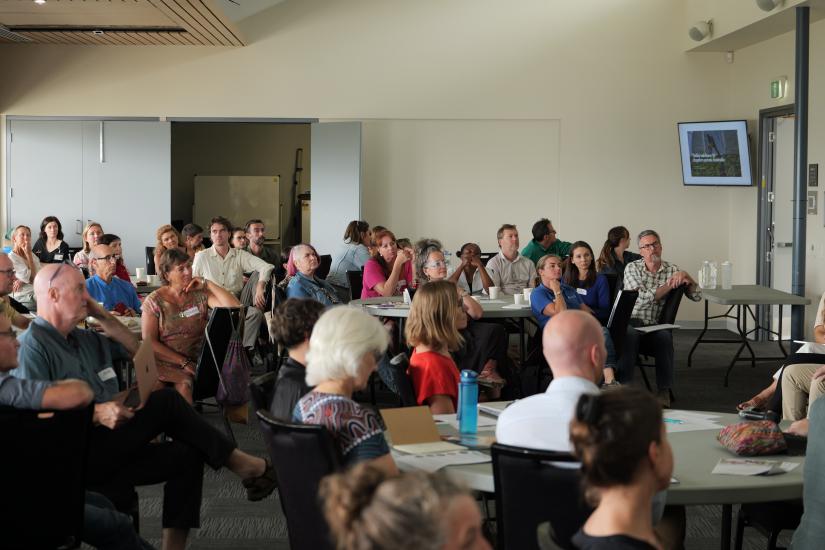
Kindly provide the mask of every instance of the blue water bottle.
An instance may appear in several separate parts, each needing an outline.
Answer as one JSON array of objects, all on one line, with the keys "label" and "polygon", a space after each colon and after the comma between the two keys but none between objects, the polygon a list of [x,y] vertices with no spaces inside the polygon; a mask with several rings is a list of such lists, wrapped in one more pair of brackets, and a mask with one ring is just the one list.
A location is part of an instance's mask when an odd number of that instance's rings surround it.
[{"label": "blue water bottle", "polygon": [[471,370],[461,370],[459,389],[459,401],[457,414],[459,422],[459,430],[461,434],[475,434],[477,431],[477,425],[478,385],[477,380],[478,374]]}]

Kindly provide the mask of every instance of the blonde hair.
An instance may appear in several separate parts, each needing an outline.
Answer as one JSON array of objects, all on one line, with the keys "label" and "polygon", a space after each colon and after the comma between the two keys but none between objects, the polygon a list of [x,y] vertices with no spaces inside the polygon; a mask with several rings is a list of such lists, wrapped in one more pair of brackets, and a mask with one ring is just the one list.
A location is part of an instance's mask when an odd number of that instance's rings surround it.
[{"label": "blonde hair", "polygon": [[169,232],[173,232],[177,238],[178,242],[178,246],[180,247],[183,241],[180,234],[171,224],[166,224],[159,227],[156,232],[156,245],[154,251],[154,255],[158,256],[162,255],[167,249],[162,243],[162,237],[165,233]]},{"label": "blonde hair", "polygon": [[92,227],[98,227],[101,232],[101,237],[104,232],[102,227],[100,223],[95,222],[91,222],[83,229],[82,235],[83,251],[90,254],[91,248],[86,239],[88,233]]},{"label": "blonde hair", "polygon": [[462,305],[459,299],[456,284],[449,281],[443,280],[426,283],[416,291],[411,307],[409,317],[405,327],[405,336],[408,343],[413,346],[423,345],[435,349],[441,349],[445,347],[450,351],[457,350],[464,341],[456,327]]},{"label": "blonde hair", "polygon": [[557,255],[553,254],[548,254],[543,256],[538,260],[537,265],[537,271],[543,269],[545,265],[550,259],[555,258],[561,263],[561,257]]}]

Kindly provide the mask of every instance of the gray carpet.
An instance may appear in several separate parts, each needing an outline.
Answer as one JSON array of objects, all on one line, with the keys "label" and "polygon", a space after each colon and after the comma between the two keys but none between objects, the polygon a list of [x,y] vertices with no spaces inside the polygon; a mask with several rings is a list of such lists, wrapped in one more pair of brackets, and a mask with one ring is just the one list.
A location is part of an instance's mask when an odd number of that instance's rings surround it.
[{"label": "gray carpet", "polygon": [[[242,550],[263,549],[285,549],[289,547],[285,523],[276,494],[260,503],[247,502],[240,480],[226,471],[214,472],[207,468],[205,475],[201,528],[191,534],[189,548]],[[723,387],[724,371],[735,350],[734,346],[713,344],[701,345],[694,357],[693,368],[686,368],[687,354],[699,331],[682,330],[675,333],[677,375],[675,387],[677,408],[731,412],[737,403],[750,397],[770,382],[776,363],[758,363],[754,369],[747,363],[739,363],[732,372],[729,389]],[[694,506],[687,509],[687,532],[686,549],[691,550],[718,548],[720,539],[721,508],[717,506]],[[151,543],[160,548],[161,516],[161,487],[140,488],[141,533]],[[265,446],[255,426],[232,425],[241,449],[261,456],[265,456]],[[766,548],[766,540],[751,529],[747,529],[744,549],[754,550]],[[755,343],[754,348],[763,355],[777,355],[776,343]],[[222,426],[216,413],[207,410],[203,416],[218,427]],[[779,546],[789,546],[791,533],[787,532],[780,537]],[[718,332],[718,336],[728,337],[729,333]],[[652,368],[648,374],[653,377]]]}]

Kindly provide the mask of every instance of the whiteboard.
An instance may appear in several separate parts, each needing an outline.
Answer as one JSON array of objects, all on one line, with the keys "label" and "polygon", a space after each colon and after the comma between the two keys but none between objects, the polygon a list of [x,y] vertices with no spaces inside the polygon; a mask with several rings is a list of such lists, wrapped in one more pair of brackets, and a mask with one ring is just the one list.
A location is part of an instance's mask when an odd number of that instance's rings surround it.
[{"label": "whiteboard", "polygon": [[281,208],[278,176],[199,176],[194,177],[194,193],[193,220],[208,233],[211,219],[217,216],[227,217],[235,226],[243,227],[249,219],[260,219],[265,223],[267,240],[280,240],[280,220]]}]

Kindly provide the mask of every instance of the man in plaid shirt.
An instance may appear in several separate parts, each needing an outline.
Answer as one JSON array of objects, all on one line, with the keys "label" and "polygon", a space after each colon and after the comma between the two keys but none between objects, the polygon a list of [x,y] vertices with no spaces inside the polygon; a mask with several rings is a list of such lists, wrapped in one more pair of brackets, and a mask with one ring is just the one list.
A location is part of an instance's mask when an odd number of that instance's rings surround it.
[{"label": "man in plaid shirt", "polygon": [[656,325],[669,291],[685,285],[685,296],[694,301],[700,301],[701,294],[696,283],[688,273],[679,269],[676,265],[663,261],[661,257],[662,246],[659,234],[652,230],[645,230],[640,233],[638,239],[639,249],[642,259],[627,264],[624,273],[624,289],[638,290],[639,294],[631,318],[631,325],[628,329],[623,352],[618,365],[619,380],[623,383],[632,381],[639,352],[654,356],[658,397],[663,406],[669,407],[673,376],[673,349],[672,334],[670,330],[663,330],[647,333],[643,333],[632,327]]}]

